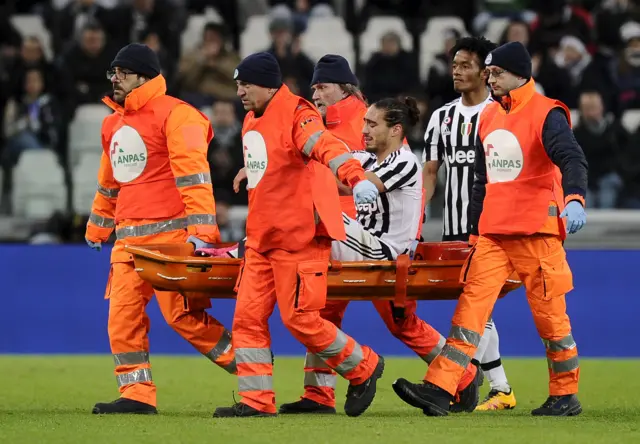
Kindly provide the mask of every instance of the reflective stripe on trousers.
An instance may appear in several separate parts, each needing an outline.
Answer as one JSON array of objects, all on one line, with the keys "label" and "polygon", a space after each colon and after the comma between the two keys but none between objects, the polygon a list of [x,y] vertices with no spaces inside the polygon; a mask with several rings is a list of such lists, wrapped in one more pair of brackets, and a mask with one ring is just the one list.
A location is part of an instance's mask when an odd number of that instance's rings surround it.
[{"label": "reflective stripe on trousers", "polygon": [[443,336],[441,334],[438,342],[436,346],[427,354],[420,358],[428,364],[429,364],[438,356],[444,347],[446,343],[446,338]]},{"label": "reflective stripe on trousers", "polygon": [[[141,368],[125,373],[119,374],[116,376],[118,387],[143,382],[152,382],[151,368]],[[149,364],[149,353],[146,351],[139,351],[135,352],[129,352],[114,354],[113,356],[116,367],[121,366],[127,366]]]},{"label": "reflective stripe on trousers", "polygon": [[129,237],[136,237],[152,235],[186,228],[191,225],[216,225],[216,219],[214,215],[206,214],[199,214],[175,219],[134,226],[127,226],[116,229],[116,238],[121,239]]},{"label": "reflective stripe on trousers", "polygon": [[[481,334],[460,326],[453,325],[449,333],[449,339],[460,341],[473,346],[476,350],[481,340]],[[445,344],[440,353],[441,356],[460,366],[464,369],[470,364],[472,357],[459,350],[451,344]]]},{"label": "reflective stripe on trousers", "polygon": [[[357,367],[363,359],[363,352],[361,346],[355,342],[355,346],[351,354],[347,357],[337,366],[333,369],[342,376],[343,376]],[[339,329],[337,329],[337,335],[335,340],[325,349],[316,353],[318,357],[325,361],[343,352],[347,344],[347,336]]]},{"label": "reflective stripe on trousers", "polygon": [[[551,353],[556,353],[575,349],[577,345],[571,333],[557,341],[549,340],[542,338],[542,342],[543,342],[547,351],[547,356]],[[561,361],[555,361],[548,357],[547,359],[549,368],[554,373],[570,372],[579,368],[579,359],[577,355]]]},{"label": "reflective stripe on trousers", "polygon": [[[237,348],[235,351],[236,361],[236,365],[245,364],[264,364],[273,365],[273,356],[270,348]],[[248,376],[238,376],[238,387],[240,392],[267,390],[273,390],[273,383],[271,375],[252,375]]]},{"label": "reflective stripe on trousers", "polygon": [[[208,352],[204,355],[214,363],[219,365],[217,361],[221,356],[225,354],[231,350],[232,346],[232,336],[230,332],[225,329],[218,343]],[[236,372],[236,361],[234,360],[225,366],[221,366],[223,369],[232,374]]]},{"label": "reflective stripe on trousers", "polygon": [[[305,369],[304,386],[322,387],[326,387],[335,389],[337,381],[337,377],[331,369],[320,357],[315,354],[307,352],[304,365]],[[315,370],[324,370],[322,371],[313,371]]]}]

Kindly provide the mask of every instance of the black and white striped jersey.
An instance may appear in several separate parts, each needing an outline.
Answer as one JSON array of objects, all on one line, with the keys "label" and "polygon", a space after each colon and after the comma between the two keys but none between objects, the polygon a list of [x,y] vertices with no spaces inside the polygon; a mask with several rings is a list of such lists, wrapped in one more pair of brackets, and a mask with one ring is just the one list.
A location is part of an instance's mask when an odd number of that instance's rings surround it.
[{"label": "black and white striped jersey", "polygon": [[438,161],[444,163],[446,174],[444,207],[443,218],[443,236],[456,236],[469,234],[471,230],[468,212],[474,177],[475,147],[480,113],[488,103],[494,101],[489,94],[486,100],[476,106],[467,106],[463,105],[460,98],[448,103],[434,111],[431,117],[425,133],[425,146],[423,152],[423,164],[428,161]]},{"label": "black and white striped jersey", "polygon": [[380,193],[376,203],[357,205],[357,220],[364,228],[398,253],[402,254],[416,237],[421,218],[423,181],[419,158],[409,149],[400,149],[390,154],[379,164],[376,155],[363,151],[356,151],[352,153],[361,163],[365,171],[370,171],[376,174],[386,188],[386,192]]}]

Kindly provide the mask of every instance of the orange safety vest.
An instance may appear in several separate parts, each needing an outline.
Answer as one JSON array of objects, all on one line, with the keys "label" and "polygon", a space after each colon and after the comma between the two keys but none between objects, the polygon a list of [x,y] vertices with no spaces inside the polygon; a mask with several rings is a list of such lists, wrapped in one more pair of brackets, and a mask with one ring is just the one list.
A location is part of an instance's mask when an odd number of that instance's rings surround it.
[{"label": "orange safety vest", "polygon": [[[325,235],[333,239],[342,240],[346,238],[335,177],[329,168],[314,160],[305,157],[292,138],[295,112],[302,106],[307,105],[313,109],[313,105],[300,97],[292,94],[287,86],[283,85],[269,102],[262,116],[256,117],[252,110],[245,116],[242,132],[245,163],[248,185],[248,214],[246,224],[246,246],[261,253],[276,248],[288,251],[298,251],[307,246],[316,235]],[[322,120],[317,112],[317,119]]]},{"label": "orange safety vest", "polygon": [[[362,131],[364,123],[364,117],[367,111],[367,106],[355,96],[351,95],[333,105],[328,106],[325,119],[325,123],[328,130],[335,136],[347,144],[350,150],[357,151],[365,149],[364,138]],[[343,212],[353,219],[356,219],[357,213],[353,195],[340,195],[340,201],[341,207]]]},{"label": "orange safety vest", "polygon": [[[143,244],[157,234],[187,232],[209,242],[219,241],[219,233],[215,219],[215,206],[206,152],[213,135],[208,119],[201,112],[182,101],[166,94],[166,82],[161,75],[131,91],[123,107],[107,97],[102,100],[115,112],[104,119],[102,127],[102,143],[103,151],[98,178],[98,187],[87,226],[87,239],[94,241],[106,241],[115,228],[117,241],[112,253],[112,262],[128,261],[130,257],[123,249],[124,243]],[[170,116],[175,109],[176,117],[169,128]]]},{"label": "orange safety vest", "polygon": [[484,147],[487,178],[486,191],[478,228],[480,234],[530,235],[536,233],[548,233],[566,236],[563,222],[559,216],[564,206],[560,171],[547,154],[542,141],[542,132],[545,119],[553,108],[563,109],[571,126],[570,111],[562,102],[548,98],[536,92],[534,80],[530,79],[525,85],[510,92],[511,107],[508,112],[497,102],[489,103],[481,113],[478,133]]}]

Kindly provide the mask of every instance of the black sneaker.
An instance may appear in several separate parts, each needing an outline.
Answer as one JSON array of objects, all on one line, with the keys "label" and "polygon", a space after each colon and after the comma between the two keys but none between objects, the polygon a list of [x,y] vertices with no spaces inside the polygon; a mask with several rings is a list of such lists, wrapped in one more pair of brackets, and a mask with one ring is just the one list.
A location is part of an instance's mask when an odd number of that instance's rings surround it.
[{"label": "black sneaker", "polygon": [[376,393],[376,381],[382,377],[384,370],[385,362],[383,357],[379,355],[379,361],[372,375],[365,381],[361,384],[357,385],[349,385],[346,396],[346,400],[344,406],[345,413],[351,417],[355,417],[359,416],[366,411],[373,401]]},{"label": "black sneaker", "polygon": [[126,398],[120,398],[108,403],[96,403],[92,410],[92,414],[158,414],[157,409],[153,405]]},{"label": "black sneaker", "polygon": [[292,403],[282,404],[279,409],[279,414],[305,414],[309,413],[314,414],[336,414],[336,408],[322,404],[307,398],[301,398],[300,400]]},{"label": "black sneaker", "polygon": [[582,412],[582,407],[575,394],[570,395],[558,396],[549,396],[543,405],[540,407],[531,411],[532,416],[576,416]]},{"label": "black sneaker", "polygon": [[480,368],[477,368],[476,375],[469,385],[458,393],[458,400],[453,402],[453,403],[450,407],[450,412],[455,413],[466,412],[470,413],[474,411],[479,401],[480,386],[483,384],[483,376]]},{"label": "black sneaker", "polygon": [[447,416],[453,396],[444,390],[430,383],[426,382],[414,384],[401,377],[392,384],[394,391],[403,401],[412,406],[423,410],[424,414],[430,416]]},{"label": "black sneaker", "polygon": [[239,402],[229,407],[224,407],[216,408],[213,414],[213,418],[240,417],[273,417],[277,416],[277,413],[269,413],[260,411],[243,403]]}]

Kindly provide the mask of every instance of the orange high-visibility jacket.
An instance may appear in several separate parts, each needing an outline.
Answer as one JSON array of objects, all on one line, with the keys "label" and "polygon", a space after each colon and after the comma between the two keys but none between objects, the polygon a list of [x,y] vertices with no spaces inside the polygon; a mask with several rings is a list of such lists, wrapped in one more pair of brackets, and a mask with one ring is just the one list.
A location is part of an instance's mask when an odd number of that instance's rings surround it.
[{"label": "orange high-visibility jacket", "polygon": [[[325,125],[330,132],[339,139],[346,143],[351,151],[365,150],[364,137],[362,131],[364,123],[364,117],[367,111],[366,104],[353,95],[351,95],[333,105],[328,106],[325,119]],[[354,199],[352,195],[342,195],[340,198],[341,207],[343,212],[353,219],[355,219],[357,215]]]},{"label": "orange high-visibility jacket", "polygon": [[480,234],[523,234],[528,235],[540,232],[565,236],[564,222],[559,216],[564,207],[564,200],[560,170],[549,157],[542,142],[542,132],[545,120],[552,109],[560,107],[565,113],[571,127],[570,112],[566,105],[559,101],[548,98],[535,91],[535,85],[532,78],[528,83],[510,93],[512,104],[509,113],[497,102],[489,103],[481,113],[478,133],[484,147],[487,183],[485,197],[478,227]]},{"label": "orange high-visibility jacket", "polygon": [[307,101],[291,93],[287,86],[283,85],[269,102],[263,114],[257,117],[252,110],[245,117],[242,132],[249,201],[246,229],[247,238],[246,246],[261,253],[276,248],[288,251],[297,251],[308,245],[315,236],[322,235],[341,240],[346,238],[334,173],[343,182],[352,186],[364,179],[364,172],[358,160],[354,159],[346,145],[327,131],[318,110]]},{"label": "orange high-visibility jacket", "polygon": [[104,119],[102,127],[102,141],[103,151],[98,176],[98,185],[85,235],[89,240],[106,242],[115,228],[117,241],[112,252],[111,262],[131,261],[131,256],[123,250],[125,244],[141,244],[158,240],[163,233],[171,235],[173,241],[180,238],[179,233],[192,234],[207,242],[219,242],[219,232],[215,218],[215,205],[207,156],[208,145],[214,134],[207,117],[187,103],[166,94],[166,81],[161,75],[132,91],[127,97],[124,107],[107,98],[102,100],[115,112]]}]

